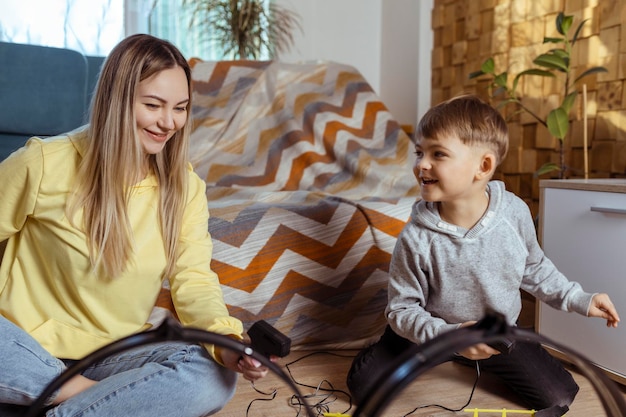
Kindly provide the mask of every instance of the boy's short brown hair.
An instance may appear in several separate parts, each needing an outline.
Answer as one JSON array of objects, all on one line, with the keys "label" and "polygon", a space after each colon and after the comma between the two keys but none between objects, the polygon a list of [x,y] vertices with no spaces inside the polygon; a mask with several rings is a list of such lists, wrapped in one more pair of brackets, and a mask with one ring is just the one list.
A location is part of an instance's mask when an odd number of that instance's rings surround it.
[{"label": "boy's short brown hair", "polygon": [[498,166],[503,160],[508,150],[508,129],[505,121],[499,112],[487,103],[473,95],[461,95],[441,103],[429,109],[419,122],[416,131],[416,139],[424,138],[437,139],[444,136],[457,136],[465,145],[481,145],[489,147],[495,154]]}]

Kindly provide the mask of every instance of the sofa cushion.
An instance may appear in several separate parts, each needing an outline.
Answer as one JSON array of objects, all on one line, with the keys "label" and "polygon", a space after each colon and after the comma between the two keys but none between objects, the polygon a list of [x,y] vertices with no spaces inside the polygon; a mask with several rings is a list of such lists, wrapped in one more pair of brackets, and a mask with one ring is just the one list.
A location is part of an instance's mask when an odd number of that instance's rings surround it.
[{"label": "sofa cushion", "polygon": [[0,161],[17,149],[25,144],[26,140],[32,136],[50,136],[69,131],[79,127],[87,121],[88,106],[90,89],[94,85],[103,57],[86,57],[81,53],[73,50],[35,45],[0,42],[0,101]]},{"label": "sofa cushion", "polygon": [[44,135],[58,134],[74,129],[83,123],[86,106],[88,69],[86,57],[81,53],[67,49],[0,42],[0,60],[3,64],[0,68],[0,89],[3,93],[0,102],[0,108],[2,115],[0,119],[0,131],[17,134]]}]

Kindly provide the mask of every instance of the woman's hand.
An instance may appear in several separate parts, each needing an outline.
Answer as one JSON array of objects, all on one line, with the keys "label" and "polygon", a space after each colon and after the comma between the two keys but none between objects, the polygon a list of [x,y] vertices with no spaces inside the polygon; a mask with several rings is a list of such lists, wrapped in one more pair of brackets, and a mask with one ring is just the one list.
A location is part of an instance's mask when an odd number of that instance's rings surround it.
[{"label": "woman's hand", "polygon": [[591,305],[589,309],[588,316],[591,317],[597,317],[602,318],[607,320],[606,327],[617,327],[620,320],[619,316],[615,308],[608,295],[603,293],[594,295],[592,299]]},{"label": "woman's hand", "polygon": [[[241,356],[240,354],[229,349],[221,349],[220,351],[223,364],[229,369],[233,370],[242,374],[245,379],[253,382],[266,376],[269,370],[268,368],[255,359],[248,356]],[[273,363],[278,358],[276,357],[270,357],[270,359]]]},{"label": "woman's hand", "polygon": [[52,403],[53,405],[57,405],[70,398],[71,398],[89,388],[97,383],[97,381],[89,379],[80,374],[74,376],[61,387],[57,394]]}]

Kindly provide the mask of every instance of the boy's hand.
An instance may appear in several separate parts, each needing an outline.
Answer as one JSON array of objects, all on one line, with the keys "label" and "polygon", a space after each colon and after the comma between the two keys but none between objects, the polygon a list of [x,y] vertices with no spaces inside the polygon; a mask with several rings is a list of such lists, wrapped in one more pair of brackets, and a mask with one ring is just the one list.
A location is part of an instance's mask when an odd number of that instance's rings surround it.
[{"label": "boy's hand", "polygon": [[500,354],[499,351],[484,343],[480,343],[469,347],[457,353],[467,359],[474,360],[479,360],[486,359],[494,355]]},{"label": "boy's hand", "polygon": [[[484,343],[479,343],[479,344],[471,346],[459,352],[457,354],[471,360],[479,360],[486,359],[494,355],[500,354],[499,351]],[[460,328],[472,326],[472,325],[476,324],[476,321],[469,321],[463,323],[459,326]]]},{"label": "boy's hand", "polygon": [[615,308],[608,295],[604,293],[600,293],[595,295],[592,299],[591,305],[589,309],[588,316],[591,317],[597,317],[602,318],[607,320],[607,327],[617,327],[620,320],[619,316]]}]

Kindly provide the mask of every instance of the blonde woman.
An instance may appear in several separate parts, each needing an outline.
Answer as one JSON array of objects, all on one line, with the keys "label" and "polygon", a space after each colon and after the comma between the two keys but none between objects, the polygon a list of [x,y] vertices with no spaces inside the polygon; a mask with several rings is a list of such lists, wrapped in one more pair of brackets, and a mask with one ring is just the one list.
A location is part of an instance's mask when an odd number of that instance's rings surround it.
[{"label": "blonde woman", "polygon": [[[242,339],[242,323],[228,314],[216,274],[210,270],[211,249],[204,182],[195,174],[187,160],[191,91],[190,67],[174,45],[148,35],[133,35],[116,45],[103,65],[93,101],[90,123],[81,129],[49,139],[34,138],[0,165],[0,240],[8,240],[0,271],[0,416],[19,415],[69,364],[113,341],[148,328],[147,321],[164,279],[169,277],[175,307],[182,324]],[[268,370],[256,361],[213,347],[174,342],[140,348],[107,358],[66,383],[48,402],[47,416],[84,416],[129,417],[156,416],[199,417],[217,412],[234,394],[237,371],[251,381],[265,376]]]}]

